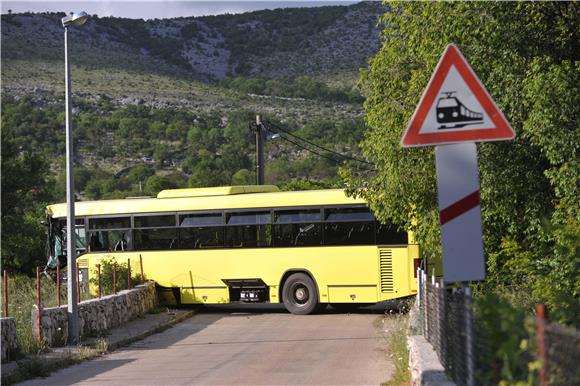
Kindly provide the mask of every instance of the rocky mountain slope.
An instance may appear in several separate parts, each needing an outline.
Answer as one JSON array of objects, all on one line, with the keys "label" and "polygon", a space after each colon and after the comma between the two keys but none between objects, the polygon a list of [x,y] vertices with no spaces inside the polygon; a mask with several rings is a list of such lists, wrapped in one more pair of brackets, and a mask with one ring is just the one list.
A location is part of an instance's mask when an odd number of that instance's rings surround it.
[{"label": "rocky mountain slope", "polygon": [[[230,76],[257,76],[263,78],[295,77],[304,75],[328,81],[340,81],[351,84],[369,56],[379,48],[376,28],[377,16],[385,12],[385,7],[375,1],[346,6],[268,10],[235,15],[226,15],[155,20],[148,21],[94,16],[81,28],[70,28],[71,61],[78,71],[96,75],[89,85],[99,85],[99,71],[105,71],[113,78],[115,72],[127,73],[128,77],[145,75],[206,82]],[[60,86],[62,76],[63,48],[63,30],[60,20],[64,14],[18,14],[2,15],[2,75],[4,89],[26,88],[51,89]],[[123,89],[130,90],[133,86],[125,84]],[[82,81],[84,73],[77,80]]]}]

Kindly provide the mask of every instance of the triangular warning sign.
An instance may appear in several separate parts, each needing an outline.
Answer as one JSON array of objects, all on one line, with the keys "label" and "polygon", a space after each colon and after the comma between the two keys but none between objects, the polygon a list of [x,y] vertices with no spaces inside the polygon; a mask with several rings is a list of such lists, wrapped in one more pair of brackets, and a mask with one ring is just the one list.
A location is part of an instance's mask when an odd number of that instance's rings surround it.
[{"label": "triangular warning sign", "polygon": [[438,64],[411,120],[401,141],[402,147],[426,146],[462,142],[477,142],[513,139],[515,135],[513,130],[461,53],[455,45],[451,44],[447,46]]}]

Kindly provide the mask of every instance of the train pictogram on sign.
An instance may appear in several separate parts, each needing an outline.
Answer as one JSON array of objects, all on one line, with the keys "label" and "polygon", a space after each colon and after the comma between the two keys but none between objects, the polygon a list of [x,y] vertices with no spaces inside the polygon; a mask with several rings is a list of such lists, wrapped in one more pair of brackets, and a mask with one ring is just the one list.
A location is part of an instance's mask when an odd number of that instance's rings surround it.
[{"label": "train pictogram on sign", "polygon": [[443,92],[444,97],[440,97],[437,102],[436,110],[437,122],[440,123],[439,129],[447,129],[460,128],[472,124],[479,124],[483,123],[483,113],[473,111],[468,108],[454,95],[457,91],[450,91],[448,92]]}]

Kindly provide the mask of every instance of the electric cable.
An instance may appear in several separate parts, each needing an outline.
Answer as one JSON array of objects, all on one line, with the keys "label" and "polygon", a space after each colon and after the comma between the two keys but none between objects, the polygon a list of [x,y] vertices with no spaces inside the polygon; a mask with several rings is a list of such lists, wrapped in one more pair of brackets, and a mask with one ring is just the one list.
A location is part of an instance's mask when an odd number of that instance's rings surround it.
[{"label": "electric cable", "polygon": [[[336,163],[336,164],[343,165],[344,160],[340,160],[320,153],[306,147],[301,144],[290,139],[282,135],[281,134],[281,138],[291,143],[300,148],[310,152],[323,158],[327,159]],[[365,168],[361,168],[368,171],[376,171],[376,169],[372,168],[373,169]]]},{"label": "electric cable", "polygon": [[[342,158],[348,159],[350,160],[367,164],[374,166],[374,164],[365,160],[360,159],[355,157],[348,156],[320,146],[304,138],[297,136],[277,125],[276,125],[269,121],[264,121],[264,122],[278,130],[279,130],[297,139],[305,142],[324,151],[334,154]],[[267,126],[266,128],[267,130],[272,131]]]}]

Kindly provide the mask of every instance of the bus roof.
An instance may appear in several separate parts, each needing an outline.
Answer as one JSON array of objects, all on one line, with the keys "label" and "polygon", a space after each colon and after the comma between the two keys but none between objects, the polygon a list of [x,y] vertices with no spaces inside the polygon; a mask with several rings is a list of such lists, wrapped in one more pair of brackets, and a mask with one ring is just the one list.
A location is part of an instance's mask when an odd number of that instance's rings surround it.
[{"label": "bus roof", "polygon": [[[362,199],[347,197],[343,189],[272,192],[244,193],[244,189],[228,190],[222,187],[222,194],[217,194],[220,190],[209,191],[216,194],[198,195],[190,189],[178,189],[173,193],[169,190],[162,191],[157,198],[139,198],[93,201],[83,201],[75,203],[75,216],[91,216],[121,214],[167,212],[208,210],[283,207],[292,207],[322,205],[365,204],[366,202]],[[47,214],[55,218],[66,217],[66,203],[61,203],[47,206]]]}]

